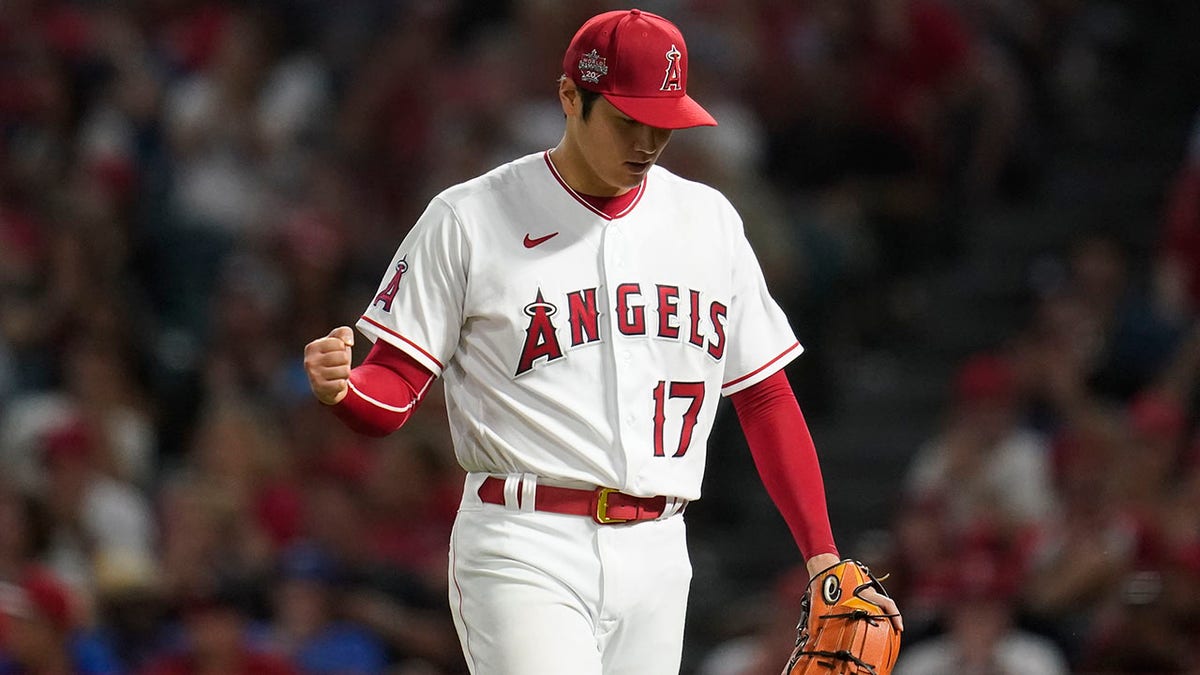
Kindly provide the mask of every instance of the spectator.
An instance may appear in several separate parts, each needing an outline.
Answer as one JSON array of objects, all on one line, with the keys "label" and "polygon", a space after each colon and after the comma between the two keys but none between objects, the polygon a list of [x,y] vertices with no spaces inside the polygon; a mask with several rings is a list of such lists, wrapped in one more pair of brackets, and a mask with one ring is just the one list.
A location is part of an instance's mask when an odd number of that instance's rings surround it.
[{"label": "spectator", "polygon": [[1121,509],[1117,494],[1121,489],[1117,458],[1123,446],[1121,440],[1090,428],[1088,433],[1060,440],[1062,460],[1059,495],[1061,507],[1039,532],[1038,539],[1030,555],[1028,580],[1022,597],[1030,616],[1063,646],[1072,663],[1077,663],[1086,637],[1093,629],[1095,620],[1113,589],[1132,566],[1137,554],[1138,524]]},{"label": "spectator", "polygon": [[71,341],[64,359],[66,392],[70,401],[79,408],[81,416],[90,421],[102,448],[108,451],[97,458],[97,469],[114,480],[142,489],[150,487],[155,474],[157,440],[154,425],[143,390],[136,380],[138,364],[120,349],[126,338],[122,331],[80,337]]},{"label": "spectator", "polygon": [[[801,566],[786,571],[777,578],[769,593],[755,598],[745,610],[753,615],[748,632],[724,640],[706,654],[699,667],[699,675],[753,675],[773,672],[781,667],[795,646],[799,608],[809,580],[807,570]],[[737,613],[744,608],[734,607],[733,616],[727,615],[722,619],[737,624]]]},{"label": "spectator", "polygon": [[1147,291],[1132,279],[1127,247],[1112,235],[1089,234],[1074,243],[1069,262],[1070,275],[1068,289],[1085,313],[1088,322],[1099,332],[1091,337],[1093,353],[1088,372],[1088,387],[1099,395],[1119,401],[1128,401],[1136,392],[1152,383],[1168,365],[1169,356],[1176,351],[1186,325],[1181,317],[1168,314],[1163,307],[1157,305]]},{"label": "spectator", "polygon": [[1012,366],[1005,358],[997,355],[979,354],[969,359],[958,371],[954,388],[954,407],[944,430],[920,450],[909,470],[906,492],[920,499],[936,498],[944,501],[950,520],[950,527],[961,530],[979,521],[995,517],[999,526],[1011,531],[1037,525],[1051,514],[1054,502],[1047,448],[1043,438],[1021,426],[1020,395]]},{"label": "spectator", "polygon": [[119,549],[149,555],[154,545],[154,521],[146,498],[131,485],[102,473],[98,467],[101,450],[93,430],[79,421],[48,432],[43,441],[42,454],[46,475],[46,505],[51,518],[50,542],[47,557],[48,564],[59,574],[81,589],[91,590],[92,557],[100,552]]},{"label": "spectator", "polygon": [[27,570],[17,585],[7,584],[0,596],[3,605],[0,609],[7,619],[4,636],[3,654],[8,662],[0,667],[0,671],[11,673],[67,673],[75,669],[68,647],[68,636],[73,626],[71,601],[65,586],[46,572]]},{"label": "spectator", "polygon": [[40,556],[45,546],[45,515],[42,511],[40,503],[24,494],[8,481],[0,478],[0,582],[18,583],[28,562]]},{"label": "spectator", "polygon": [[1159,300],[1167,312],[1174,316],[1195,317],[1200,311],[1200,220],[1200,113],[1198,113],[1194,124],[1183,164],[1178,170],[1169,191],[1162,238],[1156,260],[1155,279]]},{"label": "spectator", "polygon": [[244,580],[262,577],[271,572],[268,541],[255,529],[249,512],[224,489],[212,483],[192,478],[180,478],[164,486],[161,505],[163,534],[161,558],[164,587],[170,597],[177,598],[199,593],[213,582],[213,577],[228,577]]},{"label": "spectator", "polygon": [[289,660],[265,650],[254,643],[247,607],[248,599],[246,590],[227,580],[220,580],[181,597],[180,615],[182,632],[179,646],[165,650],[140,671],[144,675],[297,675],[298,671]]},{"label": "spectator", "polygon": [[369,474],[364,477],[364,494],[372,520],[370,528],[375,557],[379,562],[422,578],[433,588],[447,584],[445,550],[461,495],[461,470],[449,467],[444,455],[438,456],[442,448],[419,442],[381,445],[376,454]]},{"label": "spectator", "polygon": [[45,569],[30,567],[24,571],[18,583],[0,582],[0,611],[5,622],[0,648],[0,673],[7,675],[49,675],[63,673],[82,675],[108,675],[119,672],[119,665],[102,644],[78,636],[78,607],[67,586]]},{"label": "spectator", "polygon": [[954,602],[953,588],[956,563],[955,543],[964,533],[950,526],[948,510],[940,496],[929,496],[922,498],[912,497],[901,504],[891,525],[891,534],[880,564],[875,569],[886,570],[891,577],[887,585],[890,594],[905,607],[905,644],[915,642],[935,632],[943,611]]},{"label": "spectator", "polygon": [[338,615],[340,608],[338,603],[346,580],[341,577],[335,561],[326,553],[312,544],[299,543],[291,547],[283,553],[274,593],[274,641],[294,660],[300,671],[313,674],[365,675],[383,673],[385,668],[385,648],[377,638],[362,627],[342,620]]},{"label": "spectator", "polygon": [[96,556],[94,563],[96,625],[92,637],[102,644],[108,645],[125,672],[139,672],[163,647],[163,642],[166,637],[163,627],[168,617],[168,597],[162,573],[156,560],[143,554],[125,550],[108,550]]},{"label": "spectator", "polygon": [[[299,533],[301,504],[296,467],[289,461],[282,431],[271,413],[246,400],[239,403],[224,400],[203,414],[188,459],[189,467],[196,479],[225,494],[232,508],[247,516],[241,535],[246,555],[255,558],[268,555],[271,547],[285,545]],[[212,368],[219,371],[222,365],[214,360]]]},{"label": "spectator", "polygon": [[1115,469],[1122,478],[1121,483],[1123,494],[1119,496],[1130,514],[1149,522],[1158,522],[1163,495],[1171,492],[1180,473],[1186,430],[1186,410],[1173,398],[1149,390],[1136,397],[1127,408],[1130,443]]},{"label": "spectator", "polygon": [[969,551],[956,557],[958,572],[952,601],[947,610],[947,634],[910,646],[902,651],[894,671],[895,675],[1066,675],[1069,671],[1065,657],[1052,642],[1045,638],[1020,630],[1014,626],[1016,584],[1005,568],[1007,562],[982,551]]},{"label": "spectator", "polygon": [[1081,660],[1081,671],[1101,675],[1113,675],[1125,673],[1185,674],[1193,666],[1194,636],[1181,629],[1179,616],[1172,612],[1161,572],[1154,570],[1142,570],[1126,575],[1116,587],[1108,605],[1098,618]]},{"label": "spectator", "polygon": [[348,444],[326,454],[309,478],[308,509],[305,520],[306,532],[314,544],[331,556],[348,580],[342,609],[347,619],[368,628],[386,643],[391,663],[419,660],[448,668],[461,665],[461,653],[445,603],[443,585],[435,586],[413,568],[398,565],[394,559],[383,558],[371,526],[375,513],[369,501],[368,483],[377,480],[373,474],[378,449]]}]

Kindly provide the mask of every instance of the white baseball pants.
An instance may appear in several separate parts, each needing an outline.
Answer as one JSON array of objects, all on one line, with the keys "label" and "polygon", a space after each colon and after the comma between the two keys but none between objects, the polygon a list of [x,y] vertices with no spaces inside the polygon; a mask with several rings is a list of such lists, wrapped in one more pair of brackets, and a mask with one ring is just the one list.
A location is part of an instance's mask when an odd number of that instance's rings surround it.
[{"label": "white baseball pants", "polygon": [[600,525],[586,517],[523,510],[515,493],[506,505],[484,504],[476,493],[485,475],[470,473],[452,535],[450,555],[450,604],[464,654],[473,675],[677,675],[680,667],[685,613],[691,573],[682,514],[654,521],[617,525]]}]

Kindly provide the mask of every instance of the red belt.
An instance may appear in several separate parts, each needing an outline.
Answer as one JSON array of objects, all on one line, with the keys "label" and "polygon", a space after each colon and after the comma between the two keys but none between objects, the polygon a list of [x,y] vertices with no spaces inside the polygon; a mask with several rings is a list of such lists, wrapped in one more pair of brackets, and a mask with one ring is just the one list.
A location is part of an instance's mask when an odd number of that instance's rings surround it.
[{"label": "red belt", "polygon": [[[590,490],[538,485],[535,492],[535,510],[570,515],[590,516],[598,524],[615,524],[659,519],[666,510],[667,498],[663,496],[649,497],[638,497],[622,493],[612,488],[597,488]],[[504,489],[506,480],[488,476],[477,492],[483,502],[501,505],[505,504]]]}]

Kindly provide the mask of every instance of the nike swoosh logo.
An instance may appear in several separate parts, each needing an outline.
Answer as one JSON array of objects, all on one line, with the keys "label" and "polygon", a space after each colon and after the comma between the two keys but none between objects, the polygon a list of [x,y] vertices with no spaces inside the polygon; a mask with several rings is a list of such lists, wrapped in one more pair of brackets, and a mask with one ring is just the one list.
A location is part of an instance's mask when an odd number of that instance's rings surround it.
[{"label": "nike swoosh logo", "polygon": [[535,239],[531,238],[529,234],[525,235],[523,243],[526,248],[533,248],[543,243],[556,236],[560,232],[554,232]]}]

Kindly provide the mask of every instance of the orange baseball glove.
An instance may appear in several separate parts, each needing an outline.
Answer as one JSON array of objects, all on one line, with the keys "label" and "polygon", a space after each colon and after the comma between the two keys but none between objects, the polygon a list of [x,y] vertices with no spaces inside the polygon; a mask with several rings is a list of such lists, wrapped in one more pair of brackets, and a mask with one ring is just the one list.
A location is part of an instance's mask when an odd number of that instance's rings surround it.
[{"label": "orange baseball glove", "polygon": [[866,566],[854,560],[843,560],[835,565],[819,573],[810,580],[802,602],[796,647],[781,675],[890,675],[899,652],[901,637],[882,608],[860,596],[863,590],[873,588],[886,596],[883,587]]}]

